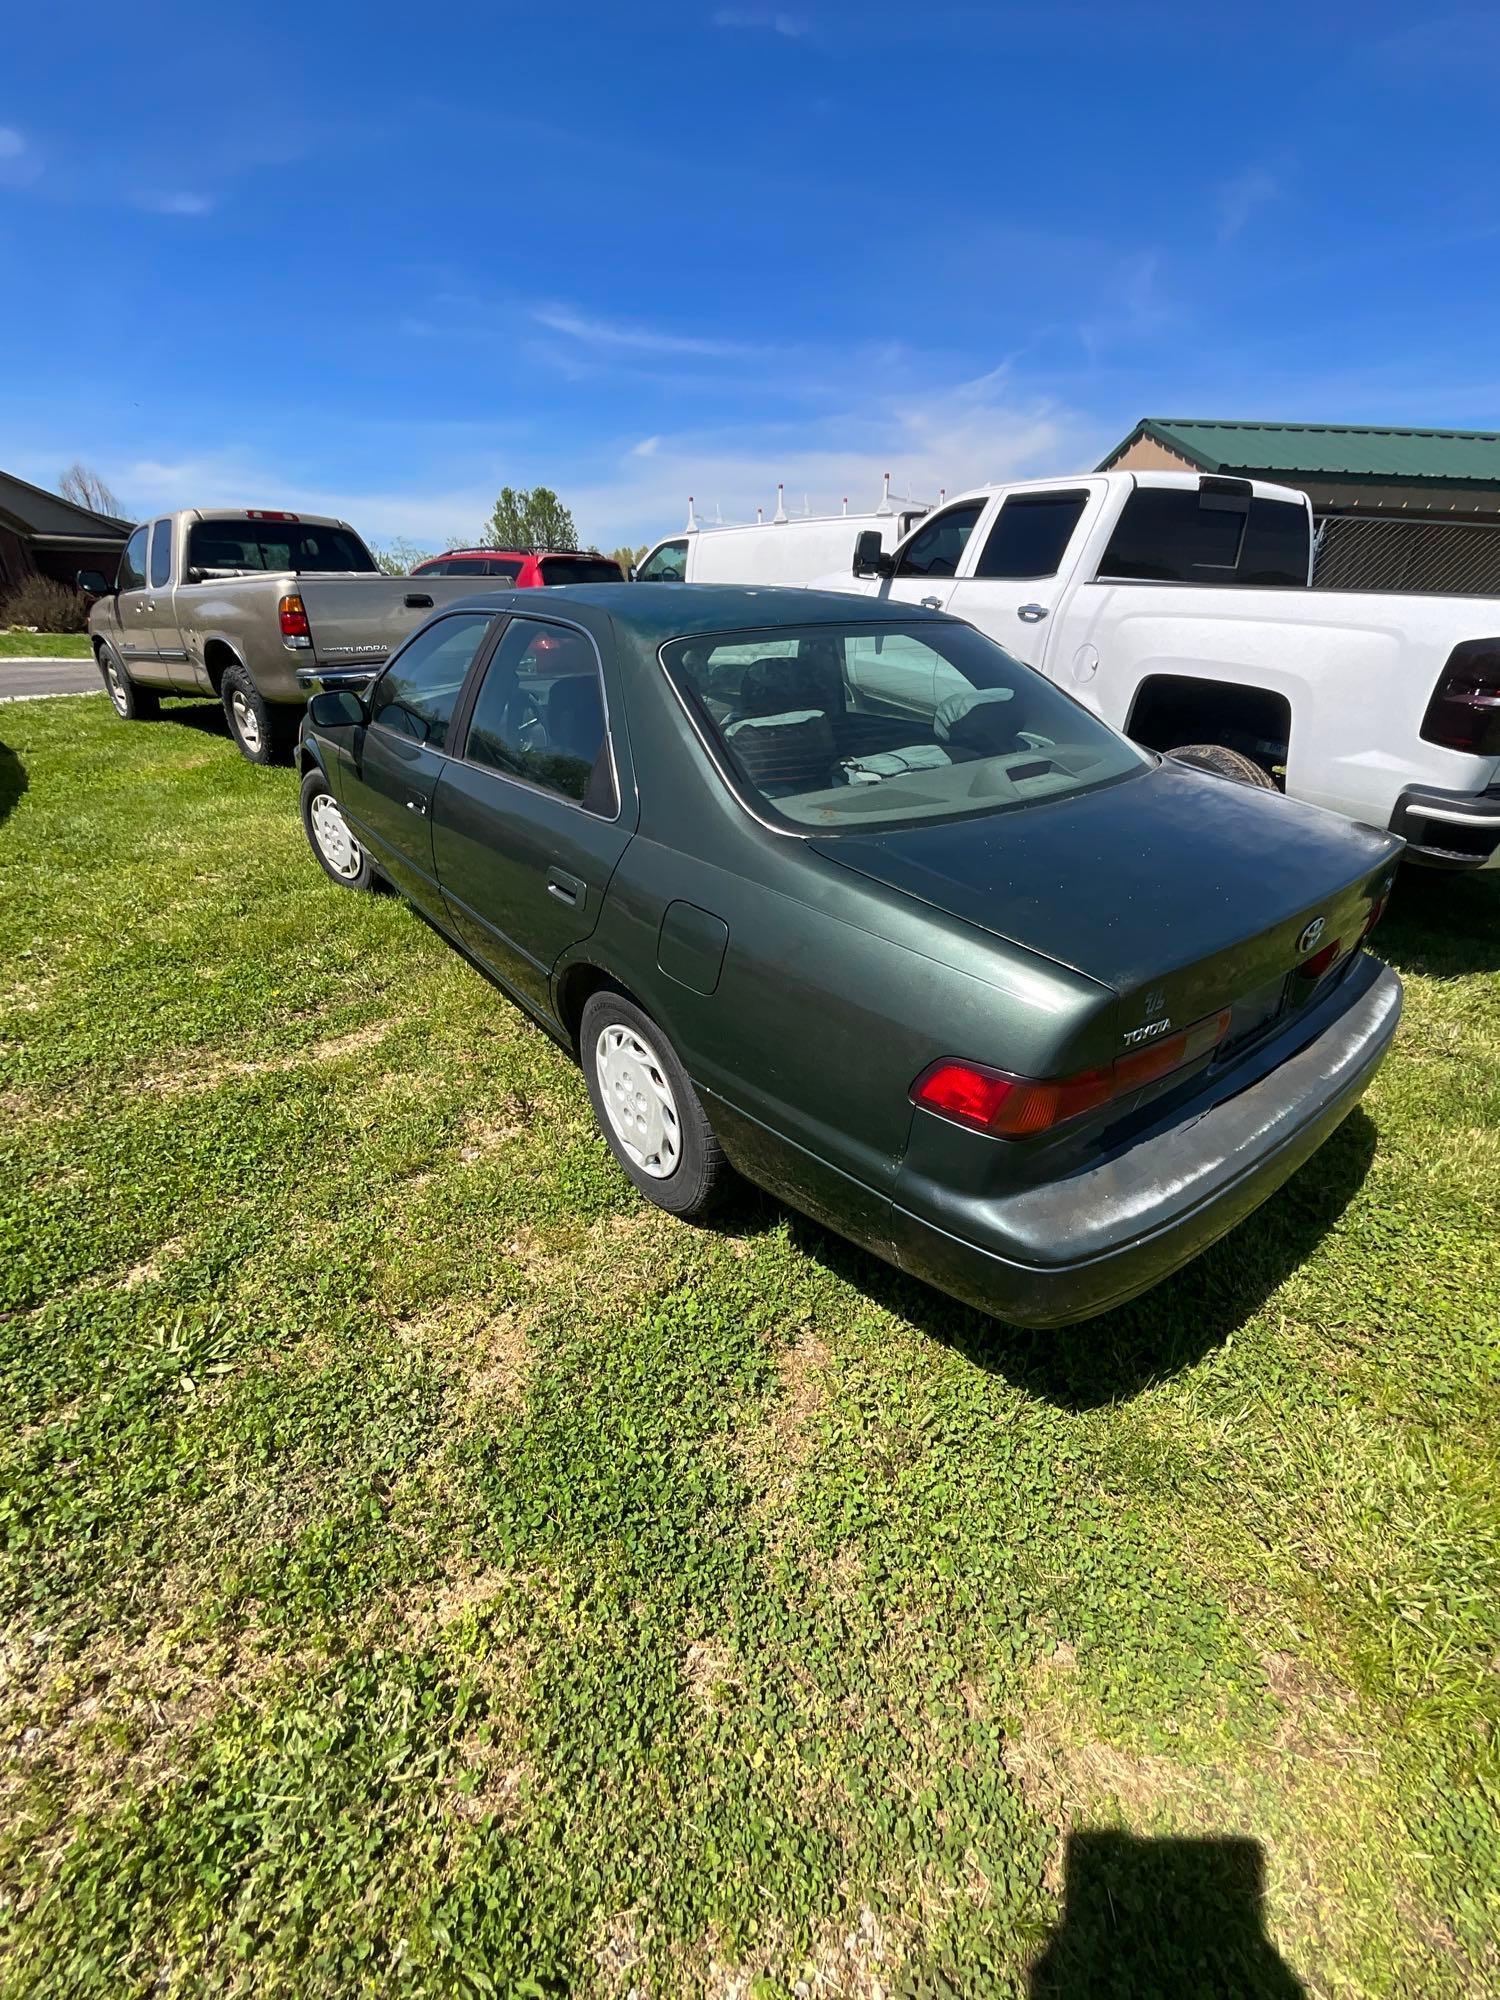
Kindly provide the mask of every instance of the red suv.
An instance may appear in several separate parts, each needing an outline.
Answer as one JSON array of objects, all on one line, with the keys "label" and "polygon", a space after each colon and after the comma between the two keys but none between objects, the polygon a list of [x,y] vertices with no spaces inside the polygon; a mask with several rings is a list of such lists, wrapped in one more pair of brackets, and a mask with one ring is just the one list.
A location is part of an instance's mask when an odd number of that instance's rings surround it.
[{"label": "red suv", "polygon": [[475,576],[504,581],[519,589],[576,583],[621,582],[626,580],[618,562],[594,552],[546,552],[473,549],[451,551],[419,563],[411,572],[412,576]]}]

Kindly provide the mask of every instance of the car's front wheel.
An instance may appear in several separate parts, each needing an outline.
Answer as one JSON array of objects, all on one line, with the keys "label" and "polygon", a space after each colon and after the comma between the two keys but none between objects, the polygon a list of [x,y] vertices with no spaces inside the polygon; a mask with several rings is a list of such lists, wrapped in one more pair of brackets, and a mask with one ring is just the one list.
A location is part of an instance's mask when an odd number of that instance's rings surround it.
[{"label": "car's front wheel", "polygon": [[160,702],[156,691],[141,687],[131,679],[113,649],[107,644],[101,644],[97,653],[97,663],[107,692],[118,716],[124,720],[156,720],[160,713]]},{"label": "car's front wheel", "polygon": [[374,886],[376,875],[367,853],[351,831],[322,771],[315,769],[309,772],[301,787],[301,813],[310,846],[326,874],[341,887],[366,891]]},{"label": "car's front wheel", "polygon": [[584,1007],[580,1028],[580,1053],[593,1110],[614,1155],[636,1188],[653,1203],[679,1216],[695,1218],[709,1211],[731,1171],[683,1066],[660,1027],[633,1002],[617,991],[606,989],[592,995]]}]

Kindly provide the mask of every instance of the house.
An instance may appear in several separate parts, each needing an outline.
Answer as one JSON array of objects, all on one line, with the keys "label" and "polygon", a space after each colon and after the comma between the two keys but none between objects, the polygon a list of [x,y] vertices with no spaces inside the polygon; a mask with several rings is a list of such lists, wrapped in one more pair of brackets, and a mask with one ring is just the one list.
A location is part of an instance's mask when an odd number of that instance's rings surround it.
[{"label": "house", "polygon": [[1309,495],[1319,529],[1314,581],[1320,587],[1500,595],[1500,433],[1435,429],[1145,418],[1101,462],[1100,469],[1188,469],[1268,480],[1298,488]]},{"label": "house", "polygon": [[112,583],[121,553],[131,531],[131,524],[92,511],[12,475],[0,471],[0,598],[35,572],[71,585],[81,569],[98,569]]}]

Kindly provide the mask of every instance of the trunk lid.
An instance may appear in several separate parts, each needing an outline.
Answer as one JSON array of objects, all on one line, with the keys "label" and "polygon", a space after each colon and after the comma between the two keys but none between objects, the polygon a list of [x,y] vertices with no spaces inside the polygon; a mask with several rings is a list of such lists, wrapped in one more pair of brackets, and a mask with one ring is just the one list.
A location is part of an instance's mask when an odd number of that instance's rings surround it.
[{"label": "trunk lid", "polygon": [[485,587],[483,579],[430,577],[389,578],[369,575],[318,575],[305,573],[288,578],[283,587],[300,595],[308,617],[312,646],[303,666],[360,667],[378,669],[390,652],[436,609],[472,596]]},{"label": "trunk lid", "polygon": [[1392,837],[1276,795],[1165,762],[1153,771],[1092,792],[969,820],[813,840],[822,856],[1077,971],[1118,994],[1120,1043],[1126,1048],[1232,1008],[1227,1047],[1252,1039],[1315,990],[1317,980],[1294,977],[1338,939],[1347,952],[1362,934],[1374,900],[1383,894],[1402,844]]}]

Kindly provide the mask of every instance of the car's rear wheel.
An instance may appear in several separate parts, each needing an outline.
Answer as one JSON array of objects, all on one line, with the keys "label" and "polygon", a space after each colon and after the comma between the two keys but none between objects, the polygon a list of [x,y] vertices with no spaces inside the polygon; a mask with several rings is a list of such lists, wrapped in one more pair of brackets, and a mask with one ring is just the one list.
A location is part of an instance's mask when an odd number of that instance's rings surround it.
[{"label": "car's rear wheel", "polygon": [[681,1217],[697,1217],[709,1211],[731,1171],[683,1066],[660,1027],[625,995],[608,988],[592,995],[584,1007],[580,1028],[580,1053],[594,1113],[615,1156],[637,1189],[655,1204]]},{"label": "car's rear wheel", "polygon": [[225,670],[220,687],[221,699],[231,736],[240,752],[251,762],[265,766],[277,761],[284,755],[290,736],[286,711],[266,700],[242,665],[236,663]]},{"label": "car's rear wheel", "polygon": [[113,649],[105,643],[98,648],[97,661],[106,690],[118,716],[126,721],[158,719],[160,712],[160,699],[155,691],[141,687],[131,679]]},{"label": "car's rear wheel", "polygon": [[326,874],[341,887],[366,891],[375,885],[375,872],[367,853],[351,831],[322,771],[315,769],[306,776],[301,787],[301,813],[310,846]]},{"label": "car's rear wheel", "polygon": [[1268,771],[1249,757],[1226,746],[1214,744],[1191,744],[1173,748],[1167,754],[1181,762],[1254,787],[1276,790],[1275,781]]}]

